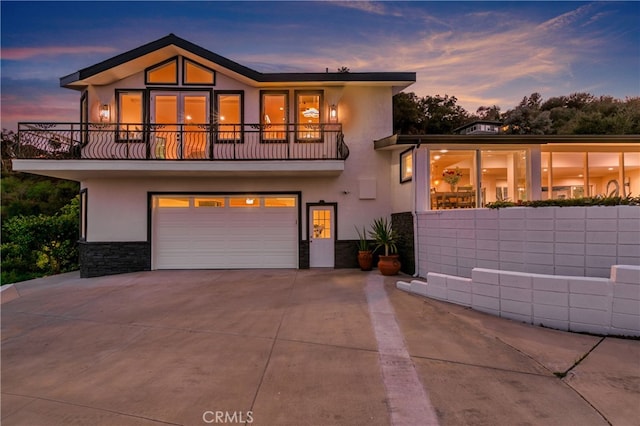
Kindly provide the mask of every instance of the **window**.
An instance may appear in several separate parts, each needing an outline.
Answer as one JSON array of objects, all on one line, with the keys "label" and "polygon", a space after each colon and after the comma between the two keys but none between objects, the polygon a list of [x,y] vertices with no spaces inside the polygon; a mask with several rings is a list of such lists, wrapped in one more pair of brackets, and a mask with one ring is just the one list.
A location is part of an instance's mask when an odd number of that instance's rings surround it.
[{"label": "window", "polygon": [[309,141],[317,141],[321,140],[321,129],[320,124],[322,121],[322,91],[305,92],[296,92],[296,114],[297,140],[302,142]]},{"label": "window", "polygon": [[630,194],[637,194],[640,187],[640,152],[625,152],[625,148],[620,147],[614,148],[589,147],[574,151],[565,147],[547,145],[547,152],[542,152],[541,173],[542,199],[564,199],[603,195],[617,195],[625,197]]},{"label": "window", "polygon": [[242,197],[229,197],[229,206],[233,208],[253,208],[260,207],[260,199],[257,197],[247,196]]},{"label": "window", "polygon": [[145,71],[145,84],[167,84],[178,85],[178,62],[176,57],[165,62],[150,68]]},{"label": "window", "polygon": [[157,208],[190,208],[190,198],[186,197],[156,197]]},{"label": "window", "polygon": [[198,197],[194,199],[194,204],[196,208],[208,208],[225,207],[225,199],[220,197]]},{"label": "window", "polygon": [[[585,185],[585,170],[586,152],[550,152],[548,159],[550,163],[550,167],[546,167],[551,170],[550,180],[551,184],[551,191],[548,187],[543,187],[542,192],[546,191],[550,196],[542,198],[559,199],[579,198],[586,196]],[[545,167],[544,156],[542,166]]]},{"label": "window", "polygon": [[412,180],[412,174],[413,158],[412,160],[413,152],[413,148],[405,151],[400,154],[400,183],[404,183]]},{"label": "window", "polygon": [[238,142],[242,140],[243,108],[243,100],[242,93],[230,93],[218,92],[216,95],[216,107],[218,130],[218,141],[236,141]]},{"label": "window", "polygon": [[215,85],[215,72],[212,70],[202,65],[196,63],[187,59],[183,59],[183,85]]},{"label": "window", "polygon": [[313,210],[312,220],[313,226],[313,239],[330,239],[332,234],[331,229],[331,210],[317,209],[319,210]]},{"label": "window", "polygon": [[640,152],[625,152],[623,155],[623,182],[620,195],[625,196],[631,195],[638,196],[640,193]]},{"label": "window", "polygon": [[142,140],[143,106],[143,91],[116,91],[116,99],[118,111],[118,140],[123,141]]},{"label": "window", "polygon": [[481,151],[482,206],[489,202],[502,201],[512,201],[514,202],[527,200],[528,188],[528,183],[526,177],[528,151],[524,150],[503,150],[487,149]]},{"label": "window", "polygon": [[270,207],[287,207],[287,208],[296,206],[296,197],[264,197],[264,206],[269,208]]},{"label": "window", "polygon": [[288,92],[272,92],[262,92],[261,101],[261,125],[262,131],[261,140],[264,142],[287,142],[288,112]]},{"label": "window", "polygon": [[475,207],[476,203],[475,196],[478,183],[476,179],[476,151],[448,150],[430,150],[431,178],[431,209],[470,208]]}]

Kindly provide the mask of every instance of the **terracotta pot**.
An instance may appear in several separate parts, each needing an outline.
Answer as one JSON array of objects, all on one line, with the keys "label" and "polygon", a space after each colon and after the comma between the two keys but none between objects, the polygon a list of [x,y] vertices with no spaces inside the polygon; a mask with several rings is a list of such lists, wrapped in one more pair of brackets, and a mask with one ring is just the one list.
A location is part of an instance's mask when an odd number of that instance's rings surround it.
[{"label": "terracotta pot", "polygon": [[395,254],[387,256],[381,255],[380,254],[378,264],[378,268],[381,274],[386,276],[397,275],[401,268],[401,264],[398,259],[399,255]]},{"label": "terracotta pot", "polygon": [[360,267],[362,271],[370,271],[372,268],[373,260],[373,256],[371,251],[359,251],[358,254],[358,262]]}]

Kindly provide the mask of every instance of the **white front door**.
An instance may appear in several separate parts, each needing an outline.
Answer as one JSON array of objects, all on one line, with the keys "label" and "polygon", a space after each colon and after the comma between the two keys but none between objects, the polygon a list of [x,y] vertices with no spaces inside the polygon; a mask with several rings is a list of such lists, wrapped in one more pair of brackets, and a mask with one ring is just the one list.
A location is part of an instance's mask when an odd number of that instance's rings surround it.
[{"label": "white front door", "polygon": [[152,158],[165,159],[207,159],[208,141],[206,126],[209,122],[209,92],[168,92],[152,91],[151,96],[151,123],[161,125],[153,127],[151,138],[153,147],[152,152]]},{"label": "white front door", "polygon": [[310,261],[310,267],[335,267],[335,219],[334,221],[335,211],[334,206],[311,206],[308,220],[309,226],[309,239],[310,247],[309,251]]}]

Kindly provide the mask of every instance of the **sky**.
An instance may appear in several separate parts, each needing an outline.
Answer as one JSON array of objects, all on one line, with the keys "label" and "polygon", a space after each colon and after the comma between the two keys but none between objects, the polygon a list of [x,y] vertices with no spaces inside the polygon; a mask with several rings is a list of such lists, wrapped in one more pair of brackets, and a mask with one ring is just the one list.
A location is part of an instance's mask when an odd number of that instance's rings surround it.
[{"label": "sky", "polygon": [[18,121],[78,121],[80,93],[59,87],[59,78],[172,33],[234,61],[261,72],[322,72],[346,66],[353,72],[407,71],[417,73],[417,82],[405,90],[421,97],[428,95],[456,96],[461,107],[474,114],[479,106],[498,105],[503,112],[513,108],[526,96],[538,91],[544,99],[580,92],[623,99],[640,95],[640,2],[569,2],[431,1],[384,2],[296,1],[171,2],[167,1],[31,2],[1,0],[0,40],[1,101],[0,108],[2,127],[15,131]]}]

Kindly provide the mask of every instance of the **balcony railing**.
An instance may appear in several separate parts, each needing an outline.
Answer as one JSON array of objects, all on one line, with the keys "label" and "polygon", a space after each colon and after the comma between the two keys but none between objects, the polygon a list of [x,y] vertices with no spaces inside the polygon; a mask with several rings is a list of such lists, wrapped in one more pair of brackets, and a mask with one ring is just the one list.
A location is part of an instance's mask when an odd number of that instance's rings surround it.
[{"label": "balcony railing", "polygon": [[246,160],[345,160],[350,153],[345,143],[341,125],[324,123],[312,124],[267,125],[259,124],[227,125],[193,124],[144,124],[18,123],[19,143],[15,153],[17,158],[24,159],[159,160],[216,160],[223,161]]}]

